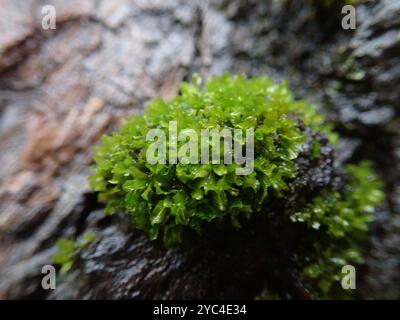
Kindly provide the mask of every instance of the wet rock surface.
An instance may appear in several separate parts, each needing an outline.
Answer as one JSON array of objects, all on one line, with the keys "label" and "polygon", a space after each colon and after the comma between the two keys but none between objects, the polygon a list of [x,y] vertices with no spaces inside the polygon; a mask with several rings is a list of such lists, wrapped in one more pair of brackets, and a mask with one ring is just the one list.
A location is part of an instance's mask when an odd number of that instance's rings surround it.
[{"label": "wet rock surface", "polygon": [[[340,26],[340,7],[329,11],[305,1],[182,1],[176,0],[94,1],[47,1],[57,8],[57,30],[41,30],[41,1],[31,0],[22,2],[7,0],[0,4],[0,40],[0,205],[0,298],[252,298],[260,292],[263,281],[268,282],[287,298],[311,298],[291,270],[287,256],[278,254],[270,245],[272,232],[249,233],[250,227],[264,226],[261,220],[233,236],[227,230],[226,239],[211,251],[206,242],[197,244],[201,249],[166,249],[160,243],[148,241],[140,232],[131,229],[123,215],[106,218],[86,182],[94,146],[102,134],[118,127],[127,115],[141,112],[147,102],[160,95],[167,99],[177,94],[179,83],[197,71],[205,77],[226,71],[244,73],[250,76],[268,74],[278,81],[288,80],[295,94],[318,104],[344,139],[334,156],[327,150],[328,163],[310,165],[305,159],[302,177],[309,177],[295,185],[309,187],[332,183],[333,168],[345,162],[372,159],[386,184],[387,202],[377,213],[366,247],[366,263],[357,282],[359,298],[400,298],[400,124],[398,118],[400,107],[400,4],[395,0],[368,2],[357,6],[357,30],[343,30]],[[75,271],[61,283],[54,293],[43,291],[40,286],[41,267],[50,261],[57,238],[78,236],[88,227],[98,231],[98,240],[82,252]],[[239,240],[247,241],[247,247],[239,246],[242,257],[232,250]],[[277,265],[283,266],[279,272],[264,272]]]}]

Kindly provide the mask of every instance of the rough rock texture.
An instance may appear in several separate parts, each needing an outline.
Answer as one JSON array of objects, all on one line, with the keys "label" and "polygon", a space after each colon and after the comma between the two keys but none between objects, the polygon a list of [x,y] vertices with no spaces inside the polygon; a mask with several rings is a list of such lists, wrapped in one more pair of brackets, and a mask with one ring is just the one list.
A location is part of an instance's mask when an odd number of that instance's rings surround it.
[{"label": "rough rock texture", "polygon": [[[386,183],[387,201],[378,213],[369,240],[366,265],[359,279],[357,293],[360,298],[400,298],[400,78],[400,2],[395,0],[383,0],[359,5],[357,9],[358,24],[355,31],[340,29],[340,8],[327,10],[308,1],[243,1],[125,0],[47,1],[57,9],[57,30],[41,30],[41,7],[45,4],[40,0],[0,1],[0,164],[0,298],[94,298],[249,297],[260,289],[259,281],[249,273],[235,274],[236,268],[220,278],[206,278],[200,275],[223,274],[224,261],[237,262],[233,257],[217,258],[215,264],[203,263],[215,258],[209,250],[200,258],[188,258],[186,253],[165,249],[157,243],[150,243],[140,234],[128,228],[122,217],[104,218],[101,209],[87,183],[93,147],[103,133],[116,128],[127,115],[141,110],[148,101],[160,95],[167,99],[177,93],[179,83],[196,71],[205,76],[225,71],[245,73],[249,75],[269,74],[277,80],[288,79],[295,93],[319,104],[345,138],[337,153],[336,163],[372,158]],[[90,226],[98,228],[100,240],[83,252],[76,272],[50,295],[40,288],[41,266],[49,262],[58,238],[78,235]],[[288,273],[285,282],[275,284],[284,297],[308,298],[295,276]],[[266,262],[259,256],[250,270],[260,273]],[[252,258],[260,248],[255,245],[246,255]],[[152,290],[140,286],[146,280]],[[204,261],[194,265],[190,261]]]}]

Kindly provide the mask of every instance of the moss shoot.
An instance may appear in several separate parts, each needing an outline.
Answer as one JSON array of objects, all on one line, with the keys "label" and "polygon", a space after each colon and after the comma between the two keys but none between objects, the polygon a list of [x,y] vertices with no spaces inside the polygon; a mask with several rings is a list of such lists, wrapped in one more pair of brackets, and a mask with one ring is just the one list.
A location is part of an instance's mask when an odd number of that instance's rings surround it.
[{"label": "moss shoot", "polygon": [[57,253],[52,257],[52,261],[56,264],[60,266],[60,271],[61,275],[65,275],[73,268],[75,261],[79,254],[81,250],[90,244],[96,241],[96,236],[94,232],[90,231],[86,231],[79,239],[61,239],[57,241]]}]

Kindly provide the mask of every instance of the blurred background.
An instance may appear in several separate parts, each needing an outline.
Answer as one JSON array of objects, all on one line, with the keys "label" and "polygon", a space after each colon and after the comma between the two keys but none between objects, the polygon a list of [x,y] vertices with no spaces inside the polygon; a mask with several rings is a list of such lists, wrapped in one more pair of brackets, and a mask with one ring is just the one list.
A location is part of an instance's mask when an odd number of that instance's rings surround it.
[{"label": "blurred background", "polygon": [[[378,212],[369,236],[366,259],[357,289],[358,298],[400,298],[400,0],[359,1],[356,5],[357,25],[356,30],[344,30],[341,26],[343,0],[325,5],[324,1],[220,0],[197,1],[177,0],[0,0],[0,299],[51,298],[40,286],[41,268],[54,253],[56,240],[61,237],[78,236],[87,226],[102,223],[102,208],[89,188],[87,180],[94,147],[102,134],[117,128],[128,115],[141,112],[149,101],[159,96],[168,99],[176,96],[181,81],[190,79],[193,73],[200,73],[204,78],[227,71],[251,76],[268,75],[278,81],[287,81],[297,96],[317,104],[343,138],[336,156],[346,160],[371,159],[385,183],[386,201]],[[53,5],[56,11],[56,29],[43,30],[42,25],[44,5]],[[124,235],[110,242],[114,247],[104,249],[105,254],[113,254],[124,246]],[[70,282],[69,292],[55,297],[91,298],[90,294],[71,293],[74,289]],[[125,277],[120,283],[114,279],[113,286],[121,285],[120,297],[125,297],[126,281]]]}]

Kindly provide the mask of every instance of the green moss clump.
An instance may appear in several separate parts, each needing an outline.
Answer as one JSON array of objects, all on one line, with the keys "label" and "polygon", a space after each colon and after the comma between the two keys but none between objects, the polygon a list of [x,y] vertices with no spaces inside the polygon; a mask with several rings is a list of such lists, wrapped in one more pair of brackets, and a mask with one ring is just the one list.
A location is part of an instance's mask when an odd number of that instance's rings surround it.
[{"label": "green moss clump", "polygon": [[[338,290],[341,265],[361,262],[361,254],[358,244],[365,235],[373,210],[382,200],[381,184],[368,164],[351,165],[344,169],[349,181],[340,191],[330,186],[306,197],[296,196],[297,201],[288,201],[292,192],[291,183],[299,176],[298,160],[307,140],[310,147],[309,161],[318,162],[323,152],[319,139],[311,138],[317,135],[327,136],[332,143],[337,139],[313,106],[304,101],[295,100],[285,84],[277,84],[265,77],[249,79],[239,76],[226,75],[211,78],[202,90],[200,79],[195,78],[193,84],[183,83],[179,95],[171,101],[155,100],[142,115],[132,117],[122,126],[121,130],[103,138],[101,146],[97,146],[91,182],[92,188],[99,192],[99,200],[107,203],[106,212],[110,214],[120,211],[127,213],[136,227],[142,230],[152,239],[162,239],[166,245],[173,245],[185,240],[186,231],[201,235],[206,225],[230,222],[234,228],[240,228],[242,220],[267,211],[266,204],[272,199],[286,204],[278,219],[289,225],[301,224],[308,233],[298,241],[296,266],[301,272],[306,285],[320,297],[339,296]],[[166,133],[168,147],[172,142],[168,140],[170,121],[176,121],[179,131],[187,128],[194,129],[199,136],[202,129],[216,129],[231,128],[243,130],[254,128],[254,171],[247,175],[236,175],[236,169],[241,166],[234,163],[230,164],[216,163],[199,164],[181,163],[174,164],[148,163],[146,153],[153,141],[147,141],[146,136],[150,129],[160,129]],[[187,141],[180,141],[176,144],[178,149]]]},{"label": "green moss clump", "polygon": [[[264,77],[247,80],[242,76],[226,76],[214,77],[206,85],[205,90],[201,90],[199,85],[184,83],[181,88],[181,94],[173,100],[168,102],[157,100],[150,105],[143,116],[134,116],[117,132],[104,138],[102,145],[97,148],[95,159],[96,165],[91,181],[93,189],[100,192],[99,200],[107,202],[106,212],[111,213],[122,210],[130,214],[132,221],[138,228],[143,230],[153,239],[163,237],[165,243],[172,244],[180,242],[184,228],[190,228],[200,233],[204,223],[208,223],[228,217],[234,226],[240,226],[240,217],[248,217],[261,210],[264,200],[270,196],[282,196],[288,187],[287,182],[296,176],[297,171],[295,161],[306,137],[300,129],[296,119],[301,119],[303,124],[310,126],[316,131],[327,130],[322,124],[323,118],[315,112],[315,108],[302,101],[295,101],[285,84],[275,84],[268,78]],[[244,130],[254,127],[254,170],[251,174],[241,176],[235,174],[239,164],[167,164],[150,164],[146,159],[146,152],[152,142],[146,141],[146,135],[151,128],[163,129],[169,135],[169,121],[177,121],[178,130],[192,128],[200,135],[201,129],[221,129],[226,127]],[[178,148],[184,143],[180,141]]]},{"label": "green moss clump", "polygon": [[302,257],[303,271],[302,275],[308,284],[320,298],[338,297],[345,298],[349,296],[349,292],[342,289],[340,285],[342,267],[349,264],[357,265],[363,262],[359,245],[365,238],[368,225],[372,220],[375,206],[379,205],[383,200],[382,183],[373,172],[370,162],[363,162],[358,165],[348,165],[347,169],[352,179],[341,192],[333,192],[329,190],[324,190],[308,204],[304,204],[302,211],[291,213],[290,218],[294,222],[307,224],[309,228],[317,231],[304,243],[305,247],[313,247],[311,251],[304,247],[304,253],[309,252]]}]

